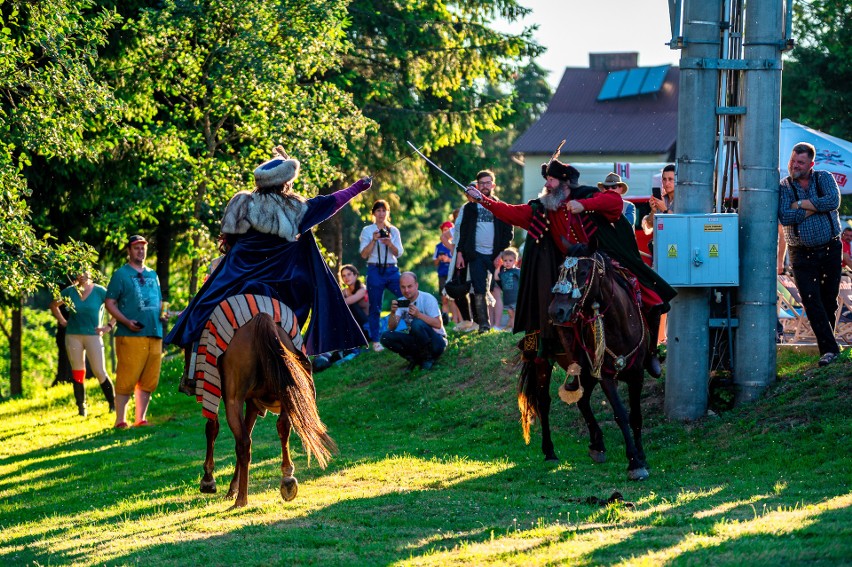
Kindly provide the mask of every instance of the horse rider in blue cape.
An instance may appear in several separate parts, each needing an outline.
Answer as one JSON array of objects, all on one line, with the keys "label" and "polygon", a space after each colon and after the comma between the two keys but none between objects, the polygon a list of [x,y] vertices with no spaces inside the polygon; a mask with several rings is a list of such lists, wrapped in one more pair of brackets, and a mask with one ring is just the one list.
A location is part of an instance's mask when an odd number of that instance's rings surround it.
[{"label": "horse rider in blue cape", "polygon": [[[358,347],[368,343],[345,302],[336,279],[320,253],[311,229],[336,213],[355,196],[371,187],[372,179],[366,176],[347,188],[328,195],[319,195],[309,199],[293,192],[292,188],[300,170],[300,162],[292,158],[280,146],[275,148],[274,157],[254,169],[256,188],[252,191],[240,191],[227,203],[221,225],[221,231],[230,247],[225,256],[181,315],[164,342],[185,347],[188,368],[190,356],[210,316],[219,303],[233,295],[256,294],[278,299],[293,310],[300,327],[310,318],[305,340],[308,355]],[[186,368],[179,391],[195,396],[195,383]]]}]

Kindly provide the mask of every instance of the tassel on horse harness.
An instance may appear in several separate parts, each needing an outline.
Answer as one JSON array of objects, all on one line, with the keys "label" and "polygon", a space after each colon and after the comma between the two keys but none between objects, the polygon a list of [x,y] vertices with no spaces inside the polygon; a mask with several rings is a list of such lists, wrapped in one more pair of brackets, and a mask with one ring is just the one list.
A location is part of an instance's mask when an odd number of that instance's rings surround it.
[{"label": "tassel on horse harness", "polygon": [[[628,353],[624,355],[617,355],[607,347],[603,318],[604,314],[600,312],[600,305],[596,300],[591,306],[593,312],[591,317],[587,319],[582,317],[581,313],[593,284],[596,273],[602,279],[606,272],[606,264],[597,252],[590,258],[596,267],[591,272],[582,292],[576,281],[576,273],[579,262],[576,257],[567,257],[561,267],[559,277],[552,289],[553,293],[565,295],[570,294],[573,299],[580,299],[575,305],[577,316],[587,324],[591,323],[591,329],[594,346],[594,354],[590,353],[588,349],[583,348],[591,365],[591,375],[600,381],[605,355],[609,355],[613,360],[614,378],[627,367],[628,363],[634,356],[647,339],[647,331],[644,321],[642,327],[642,336],[636,346]],[[578,343],[582,343],[578,335]]]}]

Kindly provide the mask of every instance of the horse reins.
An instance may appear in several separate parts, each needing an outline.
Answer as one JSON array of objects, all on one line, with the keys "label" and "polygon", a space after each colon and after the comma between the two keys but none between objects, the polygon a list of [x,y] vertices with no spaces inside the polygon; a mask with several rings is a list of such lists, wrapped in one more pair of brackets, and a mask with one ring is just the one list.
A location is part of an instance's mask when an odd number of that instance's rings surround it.
[{"label": "horse reins", "polygon": [[[639,349],[647,339],[646,326],[643,320],[642,329],[642,335],[636,346],[628,353],[624,355],[617,355],[606,344],[605,330],[603,324],[603,318],[610,305],[600,312],[600,306],[596,301],[591,305],[592,315],[587,318],[582,315],[585,305],[595,281],[596,276],[602,279],[606,272],[606,263],[597,251],[590,260],[595,264],[583,285],[583,292],[579,292],[580,288],[576,283],[576,274],[579,263],[577,259],[572,257],[573,262],[569,262],[567,257],[561,270],[559,279],[553,290],[556,293],[572,286],[571,294],[573,298],[579,297],[579,301],[575,305],[569,321],[573,323],[579,319],[585,324],[591,326],[595,347],[593,355],[585,346],[580,335],[579,325],[573,324],[575,337],[587,356],[592,367],[592,374],[595,378],[600,379],[605,353],[612,357],[615,370],[614,378],[633,361]],[[612,288],[616,285],[613,279]],[[570,283],[568,280],[570,274]]]}]

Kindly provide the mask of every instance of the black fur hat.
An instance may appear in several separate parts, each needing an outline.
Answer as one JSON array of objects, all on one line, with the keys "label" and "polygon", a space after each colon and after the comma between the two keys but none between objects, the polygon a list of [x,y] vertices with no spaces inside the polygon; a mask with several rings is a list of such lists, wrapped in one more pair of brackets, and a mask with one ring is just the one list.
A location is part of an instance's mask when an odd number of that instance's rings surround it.
[{"label": "black fur hat", "polygon": [[561,181],[566,181],[573,185],[577,184],[580,174],[578,170],[569,164],[565,164],[555,159],[549,162],[549,163],[541,165],[542,178],[552,177],[560,180]]}]

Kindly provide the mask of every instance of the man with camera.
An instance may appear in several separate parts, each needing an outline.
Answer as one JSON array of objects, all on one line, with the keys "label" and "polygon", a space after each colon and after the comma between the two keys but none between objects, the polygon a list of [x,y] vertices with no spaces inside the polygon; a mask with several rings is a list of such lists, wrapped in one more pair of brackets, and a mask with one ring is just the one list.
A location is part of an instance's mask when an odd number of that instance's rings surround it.
[{"label": "man with camera", "polygon": [[[406,371],[410,371],[419,366],[425,370],[431,369],[435,361],[443,352],[447,345],[446,332],[443,325],[439,303],[432,295],[419,291],[417,277],[413,272],[404,272],[400,277],[399,283],[403,298],[392,301],[387,331],[381,337],[381,344],[387,349],[400,355],[409,362]],[[396,331],[401,320],[405,320],[407,332]]]},{"label": "man with camera", "polygon": [[360,254],[368,263],[366,283],[369,303],[368,325],[369,329],[369,340],[373,341],[373,350],[379,352],[384,349],[379,341],[380,315],[384,290],[388,290],[396,297],[402,294],[399,285],[400,273],[398,267],[398,258],[403,254],[403,245],[398,228],[390,224],[390,207],[386,200],[378,200],[373,204],[372,211],[374,223],[365,227],[360,234]]}]

